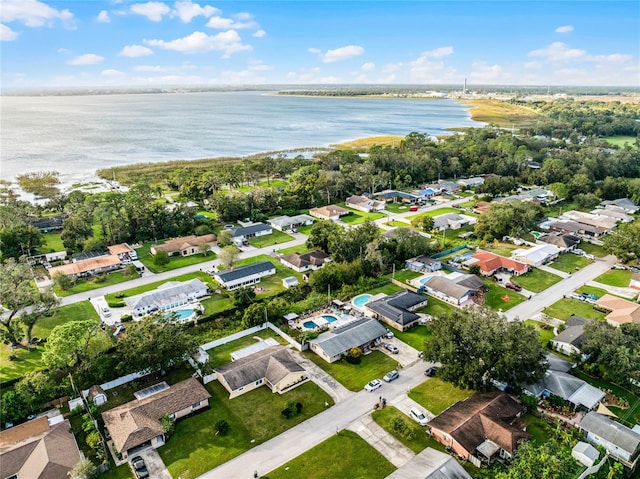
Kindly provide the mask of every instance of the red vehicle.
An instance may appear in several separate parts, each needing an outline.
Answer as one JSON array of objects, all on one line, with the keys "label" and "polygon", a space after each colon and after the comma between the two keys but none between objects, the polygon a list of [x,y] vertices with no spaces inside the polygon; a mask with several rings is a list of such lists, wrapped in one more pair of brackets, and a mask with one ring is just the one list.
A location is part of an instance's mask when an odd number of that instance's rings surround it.
[{"label": "red vehicle", "polygon": [[513,283],[509,283],[505,284],[505,287],[514,291],[520,292],[522,289],[520,286]]},{"label": "red vehicle", "polygon": [[416,205],[410,207],[410,211],[418,211],[418,206],[414,206]]}]

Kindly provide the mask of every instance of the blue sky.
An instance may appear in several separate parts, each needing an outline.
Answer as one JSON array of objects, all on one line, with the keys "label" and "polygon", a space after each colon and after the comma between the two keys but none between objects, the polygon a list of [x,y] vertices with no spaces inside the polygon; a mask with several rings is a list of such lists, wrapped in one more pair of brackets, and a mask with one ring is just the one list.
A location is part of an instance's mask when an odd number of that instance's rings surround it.
[{"label": "blue sky", "polygon": [[259,84],[442,84],[461,83],[466,76],[469,84],[548,85],[616,85],[640,87],[640,1],[571,1],[567,2],[395,1],[272,1],[248,2],[192,0],[139,2],[118,0],[92,1],[1,0],[0,5],[1,72],[2,88],[23,87],[133,86]]}]

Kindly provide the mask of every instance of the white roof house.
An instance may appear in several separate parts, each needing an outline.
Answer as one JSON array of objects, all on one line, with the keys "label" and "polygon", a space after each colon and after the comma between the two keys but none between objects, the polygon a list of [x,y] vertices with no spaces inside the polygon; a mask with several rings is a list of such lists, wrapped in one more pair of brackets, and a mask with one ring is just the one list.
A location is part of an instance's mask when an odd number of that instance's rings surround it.
[{"label": "white roof house", "polygon": [[539,266],[558,257],[561,251],[559,248],[551,244],[540,244],[542,245],[537,245],[529,249],[517,249],[512,252],[512,257],[517,260],[533,266]]},{"label": "white roof house", "polygon": [[259,262],[225,271],[216,273],[213,278],[228,290],[234,290],[241,287],[250,286],[260,282],[260,278],[276,274],[276,268],[269,260]]},{"label": "white roof house", "polygon": [[365,318],[349,323],[342,327],[323,333],[315,339],[309,341],[310,349],[328,362],[333,362],[339,359],[353,347],[358,347],[365,351],[378,340],[386,334],[387,330],[381,323],[373,319]]},{"label": "white roof house", "polygon": [[477,219],[468,215],[452,213],[447,213],[433,217],[435,229],[441,230],[444,229],[451,229],[455,230],[463,227],[472,225],[476,223]]},{"label": "white roof house", "polygon": [[309,215],[301,214],[302,215],[290,216],[281,216],[273,218],[268,221],[272,227],[276,229],[281,231],[285,231],[302,226],[314,224],[315,219]]},{"label": "white roof house", "polygon": [[133,317],[137,318],[158,311],[166,311],[180,307],[208,294],[208,286],[199,279],[194,279],[186,282],[181,282],[171,281],[163,284],[155,290],[137,295],[128,298],[124,298],[125,303],[131,308]]},{"label": "white roof house", "polygon": [[618,460],[628,467],[633,469],[638,462],[640,455],[640,434],[608,417],[592,411],[585,415],[579,425],[585,434],[585,438],[594,445],[600,445],[604,447],[610,455]]},{"label": "white roof house", "polygon": [[579,441],[574,447],[571,454],[573,458],[582,464],[587,467],[593,466],[599,457],[599,453],[596,448],[585,442]]},{"label": "white roof house", "polygon": [[481,185],[485,183],[485,179],[481,177],[471,177],[473,178],[468,178],[459,180],[458,179],[457,184],[464,187],[476,187]]}]

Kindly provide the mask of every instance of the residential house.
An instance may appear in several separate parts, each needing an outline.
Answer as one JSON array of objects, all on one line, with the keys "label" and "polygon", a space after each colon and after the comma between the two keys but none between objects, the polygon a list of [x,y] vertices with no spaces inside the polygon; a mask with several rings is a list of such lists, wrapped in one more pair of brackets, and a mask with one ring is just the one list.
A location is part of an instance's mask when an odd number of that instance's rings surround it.
[{"label": "residential house", "polygon": [[464,460],[468,460],[477,465],[491,463],[497,457],[507,459],[512,457],[520,441],[531,437],[525,430],[525,424],[520,417],[526,412],[526,408],[505,393],[491,392],[489,393],[477,393],[463,401],[459,401],[431,420],[428,425],[431,436],[446,447],[451,449]]},{"label": "residential house", "polygon": [[302,254],[296,253],[287,254],[280,257],[280,262],[286,267],[301,273],[310,270],[315,270],[321,268],[326,262],[330,261],[329,256],[320,250],[316,250]]},{"label": "residential house", "polygon": [[428,299],[421,295],[405,289],[377,300],[367,302],[364,308],[367,313],[376,319],[380,320],[392,327],[401,331],[405,331],[418,324],[420,317],[414,311],[427,305]]},{"label": "residential house", "polygon": [[456,183],[451,181],[439,180],[436,187],[440,188],[443,193],[454,193],[460,191],[460,187],[461,186]]},{"label": "residential house", "polygon": [[64,221],[70,216],[67,214],[61,214],[63,215],[58,215],[41,218],[34,220],[30,221],[29,224],[44,233],[58,230],[62,230]]},{"label": "residential house", "polygon": [[576,222],[582,224],[598,228],[608,232],[614,229],[617,224],[617,220],[611,217],[599,215],[595,215],[574,210],[570,210],[562,214],[560,218],[563,219],[568,219]]},{"label": "residential house", "polygon": [[614,458],[622,463],[629,468],[634,469],[638,463],[638,459],[640,456],[640,433],[621,424],[609,417],[595,412],[588,412],[578,425],[585,435],[586,440],[595,445],[604,447],[607,452]]},{"label": "residential house", "polygon": [[207,244],[211,246],[216,245],[217,237],[213,234],[199,236],[193,235],[168,240],[161,244],[151,246],[150,252],[153,256],[159,251],[164,251],[170,256],[188,256],[200,253],[200,249],[199,248],[201,244]]},{"label": "residential house", "polygon": [[321,207],[317,208],[313,208],[309,210],[309,214],[314,217],[321,219],[337,221],[343,216],[349,215],[351,212],[346,209],[336,205],[328,205]]},{"label": "residential house", "polygon": [[383,201],[379,201],[369,198],[365,196],[354,195],[347,198],[345,203],[347,207],[368,213],[373,212],[384,210],[386,203]]},{"label": "residential house", "polygon": [[549,223],[549,231],[554,232],[580,236],[584,238],[597,239],[605,235],[607,233],[604,229],[572,221],[559,221],[553,221]]},{"label": "residential house", "polygon": [[606,216],[616,220],[616,221],[625,223],[632,222],[635,218],[627,213],[623,208],[609,206],[604,208],[599,208],[591,211],[591,214],[598,216]]},{"label": "residential house", "polygon": [[433,276],[425,279],[422,285],[426,293],[437,298],[454,305],[460,306],[472,300],[484,286],[484,282],[476,276],[470,274],[452,273],[444,276]]},{"label": "residential house", "polygon": [[610,325],[617,327],[625,323],[640,323],[640,304],[607,294],[597,300],[595,304],[598,307],[609,312],[605,318]]},{"label": "residential house", "polygon": [[551,200],[555,197],[554,193],[548,190],[539,188],[534,188],[527,190],[522,190],[517,194],[504,197],[497,198],[493,201],[531,201],[539,203],[545,203]]},{"label": "residential house", "polygon": [[300,285],[298,279],[294,276],[290,276],[288,277],[283,278],[282,283],[283,287],[287,289]]},{"label": "residential house", "polygon": [[614,200],[609,200],[601,202],[600,205],[604,207],[611,206],[622,208],[626,212],[630,214],[636,214],[640,208],[636,203],[632,201],[628,198],[621,198]]},{"label": "residential house", "polygon": [[584,328],[591,320],[574,315],[571,315],[565,323],[565,329],[551,339],[551,344],[553,348],[568,356],[575,354],[580,355],[584,333]]},{"label": "residential house", "polygon": [[293,216],[280,216],[269,220],[269,224],[274,228],[281,231],[297,231],[298,227],[312,225],[315,221],[314,217],[304,214]]},{"label": "residential house", "polygon": [[586,467],[592,467],[598,459],[600,454],[596,448],[585,442],[579,441],[573,448],[571,453],[572,457]]},{"label": "residential house", "polygon": [[408,203],[412,204],[420,200],[420,196],[400,191],[394,190],[386,190],[374,193],[372,196],[375,199],[386,203],[391,201],[392,202],[401,202]]},{"label": "residential house", "polygon": [[272,226],[262,223],[256,223],[246,226],[238,227],[231,229],[232,235],[232,239],[236,244],[240,246],[247,241],[252,238],[268,235],[273,233]]},{"label": "residential house", "polygon": [[529,271],[530,265],[486,251],[482,250],[477,250],[470,260],[464,263],[469,266],[474,265],[479,266],[482,276],[490,276],[497,272],[507,272],[512,275],[517,276],[521,275]]},{"label": "residential house", "polygon": [[226,271],[218,272],[213,276],[215,280],[228,290],[234,290],[239,288],[253,285],[259,283],[263,277],[270,276],[276,274],[276,267],[269,261],[260,261],[249,265],[231,269]]},{"label": "residential house", "polygon": [[139,318],[145,315],[157,312],[166,312],[194,302],[198,299],[208,294],[208,286],[199,279],[196,278],[189,281],[181,282],[172,281],[164,283],[152,291],[125,298],[124,301],[131,310],[133,318]]},{"label": "residential house", "polygon": [[281,394],[302,383],[307,379],[306,371],[294,358],[288,349],[282,346],[272,346],[263,350],[241,358],[215,369],[218,381],[229,391],[231,399],[265,385],[273,392]]},{"label": "residential house", "polygon": [[42,416],[22,424],[0,432],[0,478],[5,479],[69,479],[69,473],[76,464],[81,461],[82,457],[71,429],[70,422],[61,416],[52,419]]},{"label": "residential house", "polygon": [[144,447],[157,448],[164,445],[166,432],[161,422],[164,416],[177,420],[208,407],[211,394],[194,378],[190,378],[141,399],[137,399],[102,413],[105,426],[111,436],[115,448],[121,455],[124,460]]},{"label": "residential house", "polygon": [[137,252],[126,243],[120,243],[122,244],[111,245],[107,247],[108,250],[111,255],[116,255],[121,260],[123,264],[129,264],[138,259]]},{"label": "residential house", "polygon": [[545,373],[541,380],[535,384],[524,386],[524,392],[538,398],[542,397],[557,396],[570,403],[576,408],[578,408],[590,411],[597,407],[604,398],[606,394],[599,389],[587,383],[583,380],[566,372],[554,370],[550,368]]},{"label": "residential house", "polygon": [[49,268],[48,272],[52,280],[56,275],[60,274],[74,278],[86,277],[121,269],[124,265],[117,255],[104,255],[93,258],[74,262]]},{"label": "residential house", "polygon": [[536,267],[540,266],[548,262],[556,259],[559,255],[561,251],[559,248],[551,244],[540,244],[528,249],[517,249],[512,252],[512,257],[516,260],[527,264]]},{"label": "residential house", "polygon": [[485,181],[485,179],[481,177],[471,177],[473,178],[468,178],[459,180],[458,179],[457,184],[464,188],[474,188],[483,185]]},{"label": "residential house", "polygon": [[640,273],[634,272],[631,277],[630,280],[629,288],[633,289],[640,290]]},{"label": "residential house", "polygon": [[442,263],[438,260],[424,255],[420,255],[420,256],[406,260],[405,265],[406,269],[413,271],[422,272],[434,272],[442,269]]},{"label": "residential house", "polygon": [[321,334],[316,338],[309,341],[310,349],[326,361],[330,363],[337,361],[347,354],[351,348],[358,347],[364,352],[368,352],[371,348],[380,342],[383,337],[387,332],[386,328],[376,320],[368,318],[364,318],[349,323],[343,326]]},{"label": "residential house", "polygon": [[427,199],[433,198],[432,197],[442,193],[442,189],[441,188],[433,187],[427,187],[423,189],[418,191],[418,194],[422,197],[423,197]]},{"label": "residential house", "polygon": [[468,215],[452,213],[447,213],[433,217],[434,225],[434,229],[438,230],[449,229],[457,230],[458,229],[475,224],[478,220],[474,217],[468,216]]},{"label": "residential house", "polygon": [[565,234],[547,234],[538,238],[536,242],[538,244],[551,244],[555,246],[563,252],[572,251],[577,248],[581,241],[579,237],[573,235]]},{"label": "residential house", "polygon": [[416,455],[403,465],[385,478],[387,479],[473,479],[453,456],[429,447],[428,447]]}]

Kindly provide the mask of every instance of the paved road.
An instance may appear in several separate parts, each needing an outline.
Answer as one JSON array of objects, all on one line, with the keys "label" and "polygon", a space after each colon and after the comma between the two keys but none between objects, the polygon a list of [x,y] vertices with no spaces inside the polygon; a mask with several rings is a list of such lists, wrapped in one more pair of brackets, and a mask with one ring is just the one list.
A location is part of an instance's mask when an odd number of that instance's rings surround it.
[{"label": "paved road", "polygon": [[409,368],[405,368],[400,371],[400,378],[392,383],[386,383],[379,389],[371,393],[362,390],[327,410],[300,424],[212,470],[202,475],[199,479],[249,479],[253,477],[253,472],[257,470],[259,474],[264,475],[291,460],[335,434],[347,428],[372,410],[380,395],[391,401],[397,401],[399,397],[407,394],[407,389],[416,386],[424,381],[423,364],[419,363]]},{"label": "paved road", "polygon": [[538,314],[545,308],[597,277],[611,268],[611,266],[617,262],[615,256],[610,255],[600,259],[562,280],[551,287],[533,296],[531,300],[526,301],[512,308],[503,314],[510,320],[532,318]]}]

